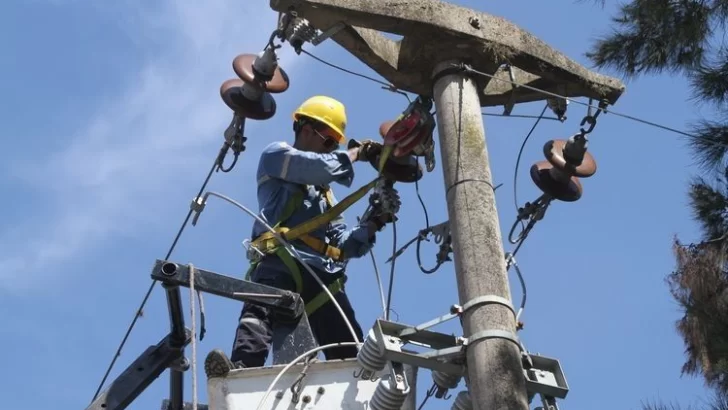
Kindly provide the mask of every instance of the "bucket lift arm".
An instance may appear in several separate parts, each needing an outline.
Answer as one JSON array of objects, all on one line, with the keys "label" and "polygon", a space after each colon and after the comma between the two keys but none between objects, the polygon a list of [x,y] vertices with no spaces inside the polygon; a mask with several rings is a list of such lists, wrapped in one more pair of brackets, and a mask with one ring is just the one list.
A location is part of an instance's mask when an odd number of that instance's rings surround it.
[{"label": "bucket lift arm", "polygon": [[[149,347],[133,362],[88,406],[85,410],[122,410],[127,408],[143,391],[167,369],[170,368],[170,398],[164,401],[163,410],[207,410],[207,405],[198,405],[198,409],[193,409],[183,401],[183,374],[189,367],[188,361],[184,356],[184,349],[191,342],[192,332],[185,327],[180,287],[190,287],[191,266],[163,260],[156,260],[151,275],[152,279],[160,281],[165,289],[169,313],[171,331],[157,344]],[[316,346],[304,309],[304,304],[299,294],[272,287],[234,278],[194,267],[195,289],[204,292],[247,303],[251,303],[268,308],[273,313],[293,324],[274,326],[273,348],[273,364],[287,363],[304,352]]]}]

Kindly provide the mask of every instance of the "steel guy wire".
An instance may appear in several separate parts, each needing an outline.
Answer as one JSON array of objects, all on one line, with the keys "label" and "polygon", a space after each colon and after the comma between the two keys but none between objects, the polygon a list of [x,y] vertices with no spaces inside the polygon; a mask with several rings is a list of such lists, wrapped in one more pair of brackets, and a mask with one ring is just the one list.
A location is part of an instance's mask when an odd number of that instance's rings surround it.
[{"label": "steel guy wire", "polygon": [[[142,314],[142,312],[157,282],[155,279],[150,285],[139,307],[122,340],[93,397],[92,402],[97,398],[115,364],[137,321]],[[195,198],[200,198],[216,169],[220,167],[227,151],[227,143],[220,150],[213,164]],[[164,259],[168,260],[172,254],[176,246],[194,211],[191,206],[171,245]]]},{"label": "steel guy wire", "polygon": [[[462,68],[464,71],[488,77],[497,81],[506,82],[516,86],[521,87],[553,97],[565,99],[565,100],[594,109],[598,109],[600,107],[548,91],[539,88],[509,80],[496,77],[495,75],[476,70],[469,66],[464,64],[453,64],[454,67]],[[626,114],[614,111],[610,109],[604,109],[605,114],[608,113],[658,128],[662,129],[693,138],[695,138],[695,135],[679,130]]]}]

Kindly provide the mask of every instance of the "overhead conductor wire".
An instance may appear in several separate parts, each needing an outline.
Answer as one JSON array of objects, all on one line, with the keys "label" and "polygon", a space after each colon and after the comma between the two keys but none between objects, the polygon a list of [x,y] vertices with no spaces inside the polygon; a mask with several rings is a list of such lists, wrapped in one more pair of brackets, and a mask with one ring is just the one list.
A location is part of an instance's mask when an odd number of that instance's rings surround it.
[{"label": "overhead conductor wire", "polygon": [[[137,310],[134,317],[120,343],[93,397],[92,402],[97,398],[115,364],[137,321],[141,316],[144,308],[157,282],[156,280],[153,280]],[[227,172],[233,167],[222,169],[223,160],[230,145],[224,144],[220,150],[211,168],[208,173],[195,198],[200,198],[210,180],[213,173],[217,168]],[[168,260],[172,254],[194,211],[191,206],[171,245],[164,259]]]},{"label": "overhead conductor wire", "polygon": [[[505,82],[553,97],[564,99],[568,101],[594,109],[598,109],[600,107],[548,91],[507,79],[499,78],[495,75],[476,70],[471,67],[464,65],[459,65],[455,64],[452,66],[464,68],[465,71],[487,77],[501,82]],[[605,114],[610,113],[617,116],[665,130],[689,137],[695,137],[694,135],[686,132],[650,121],[611,110],[602,109]]]},{"label": "overhead conductor wire", "polygon": [[[515,270],[521,286],[522,292],[521,302],[516,317],[516,321],[518,322],[525,308],[527,297],[527,288],[525,280],[519,267],[515,259],[515,255],[518,251],[526,238],[527,235],[519,239],[516,249],[511,253],[507,254],[506,269],[508,271],[512,265]],[[526,144],[535,130],[546,111],[548,107],[548,103],[546,103],[540,114],[523,140],[519,150],[514,168],[513,189],[514,202],[517,215],[519,212],[519,204],[517,196],[518,172],[522,155]],[[520,219],[521,227],[525,230],[524,222]]]},{"label": "overhead conductor wire", "polygon": [[[577,104],[596,109],[600,107],[568,97],[562,95],[508,79],[500,78],[495,75],[476,70],[471,67],[462,65],[455,64],[452,66],[464,68],[465,71],[488,77],[497,81],[505,82],[518,87],[522,87],[549,96],[563,99]],[[407,96],[406,94],[392,85],[381,80],[343,68],[332,63],[326,61],[304,50],[301,51],[320,62],[334,68],[358,77],[363,78],[384,86],[384,88]],[[650,121],[615,111],[603,109],[604,113],[610,113],[620,117],[675,133],[690,137],[695,137],[694,135],[686,132]],[[483,115],[489,115],[505,117],[524,118],[527,116],[513,114],[507,115],[488,113],[483,113]],[[558,120],[557,118],[547,117],[541,119]]]},{"label": "overhead conductor wire", "polygon": [[[154,280],[147,291],[115,354],[96,391],[92,400],[96,399],[130,335],[146,304],[157,281]],[[563,99],[592,108],[599,108],[590,104],[548,91],[507,79],[499,78],[494,75],[482,72],[465,65],[459,65],[466,70],[473,73],[491,78],[497,81],[505,82],[550,96]],[[389,83],[343,68],[328,62],[306,51],[301,50],[306,54],[322,63],[352,75],[367,79],[381,85],[386,89],[404,95],[409,101],[409,96]],[[692,134],[636,117],[610,110],[604,110],[605,113],[611,113],[617,116],[693,138]],[[216,167],[226,173],[231,168],[223,169],[221,160],[229,147],[223,146],[204,182],[196,198],[199,198],[204,191]],[[194,210],[190,209],[164,259],[169,259]],[[482,113],[488,116],[489,113]],[[332,298],[333,303],[337,302]]]},{"label": "overhead conductor wire", "polygon": [[[513,186],[513,193],[516,212],[518,213],[519,209],[519,203],[517,197],[518,172],[521,159],[526,144],[535,130],[543,116],[545,112],[548,107],[548,103],[546,103],[542,111],[527,134],[523,140],[518,153],[514,169]],[[522,227],[524,227],[522,220],[521,222]]]},{"label": "overhead conductor wire", "polygon": [[[504,82],[549,96],[562,99],[591,108],[598,108],[590,103],[585,103],[581,101],[508,79],[500,78],[494,75],[482,72],[462,64],[454,64],[453,66],[462,68],[466,71],[491,78],[497,81]],[[525,145],[541,120],[560,120],[557,118],[543,117],[548,104],[543,110],[536,120],[533,126],[525,138],[519,151],[514,172],[514,201],[517,212],[519,208],[517,197],[517,178],[520,161]],[[513,252],[508,255],[507,267],[514,266],[523,290],[521,305],[518,316],[522,313],[526,300],[526,288],[525,281],[515,259],[515,255],[521,247],[525,239],[525,235],[518,242]],[[403,94],[410,100],[406,94],[398,90],[392,85],[371,77],[340,67],[304,51],[306,54],[324,64],[355,76],[366,79],[381,85],[386,89]],[[694,138],[692,134],[636,117],[611,110],[602,109],[606,113],[611,113],[620,117],[675,133]],[[434,272],[438,266],[433,269],[427,270],[422,266],[419,251],[419,246],[422,239],[418,238],[417,243],[417,250],[418,264],[421,270],[426,273]],[[482,112],[483,115],[503,116],[508,117],[532,118],[532,116],[520,115],[502,115]],[[456,184],[466,182],[477,182],[466,179],[458,182],[447,188],[446,196]],[[393,265],[396,258],[396,251],[391,260]],[[421,198],[418,191],[418,197],[424,208]],[[425,209],[427,228],[429,226]],[[520,221],[522,228],[525,222]]]}]

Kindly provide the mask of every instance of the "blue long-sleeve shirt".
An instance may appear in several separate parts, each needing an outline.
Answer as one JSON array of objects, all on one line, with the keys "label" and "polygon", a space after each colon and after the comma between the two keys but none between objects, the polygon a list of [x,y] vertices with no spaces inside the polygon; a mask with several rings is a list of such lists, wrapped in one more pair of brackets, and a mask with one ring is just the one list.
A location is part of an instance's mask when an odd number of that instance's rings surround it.
[{"label": "blue long-sleeve shirt", "polygon": [[[328,209],[325,196],[316,190],[314,186],[327,186],[335,182],[347,187],[351,186],[354,178],[353,164],[346,151],[336,151],[332,153],[322,154],[298,150],[284,142],[276,142],[267,146],[261,154],[257,174],[257,193],[260,215],[272,226],[278,222],[286,204],[296,192],[300,192],[302,184],[310,186],[305,190],[303,205],[286,221],[285,226],[292,228],[322,213]],[[370,237],[366,225],[358,225],[348,230],[343,214],[327,225],[323,225],[308,234],[340,249],[344,257],[344,261],[338,262],[319,254],[300,241],[295,241],[291,244],[297,249],[307,264],[314,268],[333,274],[345,268],[347,259],[362,257],[370,250],[375,241],[375,236]],[[268,230],[257,221],[253,224],[252,239],[256,238]]]}]

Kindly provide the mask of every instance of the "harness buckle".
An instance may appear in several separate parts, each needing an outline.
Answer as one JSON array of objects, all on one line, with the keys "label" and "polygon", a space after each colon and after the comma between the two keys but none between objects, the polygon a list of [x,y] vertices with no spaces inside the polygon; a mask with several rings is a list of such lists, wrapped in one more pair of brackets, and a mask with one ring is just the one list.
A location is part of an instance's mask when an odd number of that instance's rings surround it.
[{"label": "harness buckle", "polygon": [[254,246],[249,239],[244,239],[242,243],[246,250],[246,256],[248,260],[252,263],[256,263],[260,261],[264,255],[264,253]]}]

